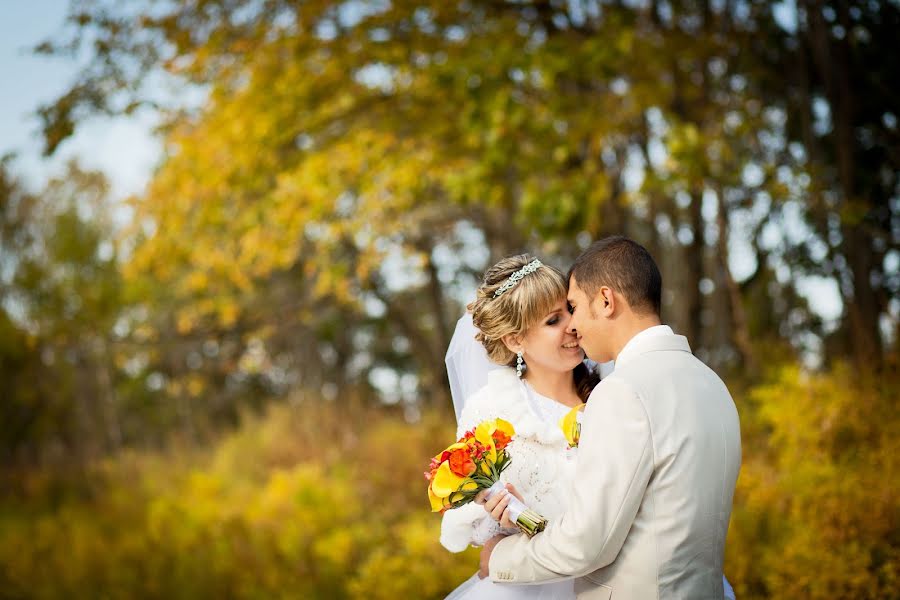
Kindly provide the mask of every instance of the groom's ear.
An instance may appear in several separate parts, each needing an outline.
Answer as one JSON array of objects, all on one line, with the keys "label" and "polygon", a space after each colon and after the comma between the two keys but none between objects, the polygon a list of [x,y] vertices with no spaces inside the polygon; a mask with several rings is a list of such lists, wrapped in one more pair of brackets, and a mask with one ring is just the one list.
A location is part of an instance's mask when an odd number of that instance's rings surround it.
[{"label": "groom's ear", "polygon": [[595,309],[599,315],[608,318],[615,312],[617,300],[615,294],[611,288],[602,285],[595,299]]}]

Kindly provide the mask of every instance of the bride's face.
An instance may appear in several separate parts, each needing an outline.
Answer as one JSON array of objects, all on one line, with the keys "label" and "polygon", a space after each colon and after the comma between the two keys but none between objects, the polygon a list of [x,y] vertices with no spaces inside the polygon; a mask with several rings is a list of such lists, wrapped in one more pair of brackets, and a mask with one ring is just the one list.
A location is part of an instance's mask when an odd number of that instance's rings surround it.
[{"label": "bride's face", "polygon": [[572,371],[584,358],[584,353],[579,345],[575,335],[567,332],[571,317],[566,299],[562,298],[555,306],[538,324],[532,327],[522,339],[522,343],[526,365],[530,368],[537,366],[554,371]]}]

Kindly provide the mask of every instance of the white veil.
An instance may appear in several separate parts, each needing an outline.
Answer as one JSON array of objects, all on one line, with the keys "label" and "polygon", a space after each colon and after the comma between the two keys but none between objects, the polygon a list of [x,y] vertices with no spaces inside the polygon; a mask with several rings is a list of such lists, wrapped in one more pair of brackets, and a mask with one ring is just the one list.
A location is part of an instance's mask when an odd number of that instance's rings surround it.
[{"label": "white veil", "polygon": [[491,362],[488,357],[483,345],[474,339],[479,330],[473,324],[471,315],[467,312],[458,321],[446,354],[445,361],[457,422],[462,412],[466,399],[486,385],[489,372],[502,367]]}]

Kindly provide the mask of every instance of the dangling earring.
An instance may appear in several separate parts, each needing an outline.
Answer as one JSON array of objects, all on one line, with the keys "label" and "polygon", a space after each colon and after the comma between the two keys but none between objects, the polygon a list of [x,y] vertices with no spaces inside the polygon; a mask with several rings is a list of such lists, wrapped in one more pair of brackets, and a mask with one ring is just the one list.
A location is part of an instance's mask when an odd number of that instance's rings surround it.
[{"label": "dangling earring", "polygon": [[517,353],[517,363],[516,367],[517,377],[521,379],[523,375],[523,373],[526,368],[523,357],[523,353],[521,351]]}]

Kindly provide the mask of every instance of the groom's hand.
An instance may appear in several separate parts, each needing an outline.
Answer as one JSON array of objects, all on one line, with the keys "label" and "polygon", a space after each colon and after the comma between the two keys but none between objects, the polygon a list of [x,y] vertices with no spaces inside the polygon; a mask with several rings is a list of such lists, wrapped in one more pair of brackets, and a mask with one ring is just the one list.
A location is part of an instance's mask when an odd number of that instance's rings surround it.
[{"label": "groom's hand", "polygon": [[479,578],[483,579],[489,576],[489,562],[491,553],[498,542],[506,536],[502,535],[497,535],[491,538],[483,545],[480,556]]}]

